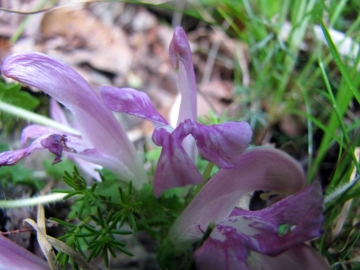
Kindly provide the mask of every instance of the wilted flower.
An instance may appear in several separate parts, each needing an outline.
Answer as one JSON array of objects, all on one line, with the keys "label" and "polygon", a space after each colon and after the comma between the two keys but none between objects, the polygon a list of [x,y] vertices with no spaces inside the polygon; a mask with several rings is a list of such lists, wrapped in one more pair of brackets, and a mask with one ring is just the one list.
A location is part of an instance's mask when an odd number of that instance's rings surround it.
[{"label": "wilted flower", "polygon": [[[54,164],[61,161],[62,151],[68,152],[72,155],[110,169],[119,175],[124,180],[133,181],[133,187],[138,188],[148,180],[141,161],[126,134],[109,109],[105,106],[100,97],[80,75],[67,65],[41,53],[21,53],[12,55],[4,60],[1,70],[3,75],[27,85],[35,87],[45,92],[64,105],[73,114],[76,126],[82,136],[62,132],[46,127],[35,125],[25,128],[22,134],[23,149],[5,152],[0,154],[0,166],[13,165],[36,150],[47,149],[55,154]],[[35,139],[30,145],[26,148],[27,139]]]},{"label": "wilted flower", "polygon": [[[223,168],[233,168],[237,163],[241,155],[249,145],[252,135],[251,127],[245,122],[229,122],[217,125],[207,126],[201,124],[196,121],[196,84],[190,47],[184,31],[181,27],[176,27],[169,49],[171,61],[179,73],[179,89],[182,96],[179,115],[178,124],[175,129],[155,110],[149,98],[145,93],[129,88],[100,87],[100,93],[109,109],[118,112],[125,112],[151,121],[156,127],[152,137],[155,144],[163,148],[157,166],[154,178],[154,188],[156,196],[160,196],[163,191],[170,188],[202,183],[203,179],[194,162],[198,150],[205,159]],[[196,140],[197,150],[195,147]]]},{"label": "wilted flower", "polygon": [[[210,235],[199,249],[195,251],[194,256],[197,269],[325,269],[329,268],[321,256],[302,243],[308,240],[320,236],[323,218],[322,214],[323,196],[319,183],[315,183],[304,189],[305,179],[301,168],[297,162],[281,151],[273,149],[260,148],[244,153],[241,157],[236,167],[232,169],[221,169],[216,175],[212,177],[182,213],[174,224],[169,234],[170,239],[179,253],[201,239],[204,232],[211,222],[216,225]],[[293,194],[262,210],[256,211],[247,211],[234,207],[241,196],[254,190],[263,190],[276,191],[282,194]],[[283,234],[279,233],[279,229],[284,226],[288,228]]]}]

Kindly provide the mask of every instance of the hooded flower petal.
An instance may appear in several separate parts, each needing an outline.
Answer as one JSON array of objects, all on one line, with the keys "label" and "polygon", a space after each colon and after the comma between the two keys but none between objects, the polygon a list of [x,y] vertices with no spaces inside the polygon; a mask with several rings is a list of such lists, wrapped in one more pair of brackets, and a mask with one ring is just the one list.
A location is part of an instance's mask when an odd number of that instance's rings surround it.
[{"label": "hooded flower petal", "polygon": [[192,62],[192,56],[190,46],[184,30],[180,27],[176,27],[174,30],[173,38],[169,46],[169,50],[170,58],[175,69],[179,71],[179,90],[181,94],[181,100],[179,116],[178,120],[178,124],[186,119],[190,119],[196,122],[197,114],[197,99],[196,82],[194,70]]},{"label": "hooded flower petal", "polygon": [[[106,107],[103,103],[100,97],[78,73],[66,65],[43,54],[37,53],[23,53],[13,55],[7,58],[2,65],[2,72],[4,76],[11,78],[23,83],[40,89],[50,95],[70,110],[74,116],[78,128],[84,141],[89,149],[96,148],[98,152],[106,156],[113,157],[119,164],[115,171],[126,180],[132,180],[135,188],[139,188],[142,184],[146,182],[146,175],[141,162],[133,146],[129,141],[126,134],[110,111]],[[120,169],[126,167],[129,174],[125,174]]]},{"label": "hooded flower petal", "polygon": [[[181,99],[179,112],[179,116],[177,120],[177,125],[187,119],[195,121],[197,120],[197,99],[196,80],[192,60],[192,56],[190,46],[184,30],[180,27],[175,27],[172,41],[169,46],[169,53],[171,61],[178,73],[178,82],[179,86],[178,88],[181,95]],[[195,140],[191,137],[189,137],[184,140],[182,144],[185,150],[193,161],[196,161],[197,155],[197,150],[195,146]]]},{"label": "hooded flower petal", "polygon": [[47,262],[41,259],[28,251],[0,234],[0,269],[16,269],[31,270],[36,269],[41,270],[45,270],[49,269]]},{"label": "hooded flower petal", "polygon": [[305,186],[305,178],[301,167],[296,161],[282,151],[268,148],[259,148],[245,153],[241,156],[237,166],[233,169],[222,169],[214,176],[209,181],[181,214],[174,224],[169,233],[169,237],[180,251],[195,241],[201,238],[202,233],[199,227],[204,231],[210,222],[217,222],[230,216],[239,198],[246,193],[256,190],[274,190],[282,193],[291,194],[298,192]]},{"label": "hooded flower petal", "polygon": [[117,112],[123,112],[129,114],[134,115],[140,118],[146,119],[152,122],[156,126],[161,126],[168,125],[168,123],[157,111],[152,104],[150,99],[148,95],[143,92],[139,91],[129,88],[123,88],[119,89],[114,87],[107,86],[103,86],[98,88],[106,106],[111,110]]},{"label": "hooded flower petal", "polygon": [[[323,197],[320,183],[316,182],[299,193],[288,197],[263,210],[257,211],[249,211],[238,209],[232,214],[236,214],[219,222],[201,248],[195,252],[195,258],[200,264],[202,260],[207,260],[209,249],[219,248],[228,249],[217,254],[219,261],[226,262],[229,267],[223,269],[236,269],[236,265],[242,265],[245,261],[244,259],[249,255],[251,250],[267,255],[276,256],[291,248],[321,235],[321,226],[323,221],[322,212]],[[279,225],[288,225],[289,230],[283,234],[279,235]],[[235,260],[233,253],[237,254]]]}]

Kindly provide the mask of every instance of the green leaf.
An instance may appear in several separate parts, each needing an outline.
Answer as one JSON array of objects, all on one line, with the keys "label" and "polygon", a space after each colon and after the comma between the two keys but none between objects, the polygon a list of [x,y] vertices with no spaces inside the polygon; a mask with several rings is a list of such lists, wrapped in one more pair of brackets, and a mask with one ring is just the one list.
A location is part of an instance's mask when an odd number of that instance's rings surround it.
[{"label": "green leaf", "polygon": [[21,85],[19,84],[5,84],[0,81],[0,100],[7,103],[20,107],[27,110],[33,110],[39,105],[39,101],[30,94],[27,92],[21,90]]},{"label": "green leaf", "polygon": [[360,94],[358,90],[354,85],[343,63],[335,45],[324,23],[321,18],[319,18],[324,35],[329,47],[330,51],[333,56],[334,60],[347,83],[353,94],[359,103],[360,103]]},{"label": "green leaf", "polygon": [[[39,105],[39,101],[29,93],[21,90],[21,84],[5,84],[0,79],[0,101],[31,111],[32,111]],[[17,118],[14,117],[7,113],[0,112],[0,128],[4,128],[4,132],[7,134],[14,128],[17,122]]]}]

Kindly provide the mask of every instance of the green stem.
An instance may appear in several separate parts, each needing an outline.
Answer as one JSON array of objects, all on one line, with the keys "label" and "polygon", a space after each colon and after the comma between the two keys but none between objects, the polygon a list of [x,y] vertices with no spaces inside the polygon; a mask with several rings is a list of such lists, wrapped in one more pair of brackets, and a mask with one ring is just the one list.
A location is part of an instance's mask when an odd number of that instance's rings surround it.
[{"label": "green stem", "polygon": [[16,106],[11,105],[4,102],[0,101],[0,110],[15,116],[32,122],[38,124],[50,127],[64,132],[71,133],[75,135],[80,135],[80,133],[76,130],[68,126],[62,124],[44,116],[34,113],[18,107]]},{"label": "green stem", "polygon": [[[210,223],[207,228],[198,244],[195,250],[202,246],[202,245],[205,241],[210,235],[212,231],[215,227],[215,223],[211,222]],[[188,264],[186,268],[186,270],[188,270],[192,269],[192,268],[194,261],[193,257],[192,257]]]},{"label": "green stem", "polygon": [[41,204],[45,204],[57,201],[63,200],[63,198],[68,194],[64,193],[57,193],[55,194],[50,194],[42,196],[23,199],[11,200],[0,200],[0,208],[19,208],[24,207],[33,206]]},{"label": "green stem", "polygon": [[204,171],[203,176],[204,182],[206,183],[210,177],[213,167],[214,169],[214,164],[210,162],[209,161]]}]

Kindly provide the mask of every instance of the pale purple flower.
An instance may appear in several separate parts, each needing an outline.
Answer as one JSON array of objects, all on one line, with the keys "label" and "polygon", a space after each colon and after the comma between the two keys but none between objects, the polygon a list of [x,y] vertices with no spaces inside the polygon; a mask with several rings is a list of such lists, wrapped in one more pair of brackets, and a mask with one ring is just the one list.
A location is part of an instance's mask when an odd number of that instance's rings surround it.
[{"label": "pale purple flower", "polygon": [[[204,232],[212,221],[216,226],[203,244],[194,254],[195,262],[198,270],[215,269],[324,269],[330,269],[320,255],[303,245],[303,243],[321,235],[323,201],[322,191],[319,183],[314,183],[308,187],[304,188],[306,182],[301,168],[298,163],[286,154],[278,150],[261,148],[244,153],[241,157],[236,167],[232,169],[222,169],[213,177],[209,181],[181,214],[174,224],[169,233],[169,237],[179,254],[195,242],[200,240]],[[276,191],[282,194],[293,194],[262,210],[256,211],[247,211],[234,207],[241,196],[255,190],[267,190]],[[279,225],[288,224],[290,230],[284,235],[278,235]]]},{"label": "pale purple flower", "polygon": [[[139,188],[148,180],[141,161],[126,134],[111,112],[104,104],[101,98],[79,74],[67,65],[48,56],[40,53],[22,53],[12,55],[5,59],[1,68],[2,75],[41,90],[48,94],[69,109],[73,115],[76,126],[82,136],[57,131],[51,128],[34,125],[24,129],[22,136],[23,149],[5,152],[0,154],[0,166],[13,165],[23,158],[29,156],[34,150],[47,149],[55,154],[54,164],[61,161],[62,152],[69,152],[72,156],[81,158],[87,161],[109,168],[120,176],[123,180],[132,181],[135,188]],[[29,146],[26,147],[28,139],[34,139]]]},{"label": "pale purple flower", "polygon": [[44,260],[31,253],[27,250],[8,239],[0,234],[0,269],[10,269],[33,270],[46,270],[50,269],[48,263]]},{"label": "pale purple flower", "polygon": [[179,89],[182,97],[181,101],[178,124],[175,129],[156,111],[149,98],[145,93],[129,88],[100,87],[100,93],[109,109],[118,112],[124,112],[151,121],[156,127],[152,137],[155,144],[163,148],[157,166],[154,178],[154,190],[156,196],[160,196],[163,191],[170,188],[202,183],[203,179],[195,164],[197,150],[207,160],[223,168],[233,168],[237,163],[241,155],[249,145],[252,135],[251,127],[245,122],[230,122],[218,125],[206,126],[196,122],[196,83],[190,47],[184,31],[181,27],[175,27],[173,38],[169,47],[170,58],[179,75]]},{"label": "pale purple flower", "polygon": [[[86,173],[86,175],[98,181],[101,181],[100,174],[96,171],[102,169],[102,166],[89,162],[77,157],[75,157],[68,153],[66,153],[68,158],[73,160],[76,164],[76,165],[80,167],[82,171]],[[60,107],[58,103],[52,97],[50,100],[50,114],[51,118],[65,126],[67,126],[71,127],[66,116],[64,112]],[[75,129],[76,131],[76,126]]]}]

